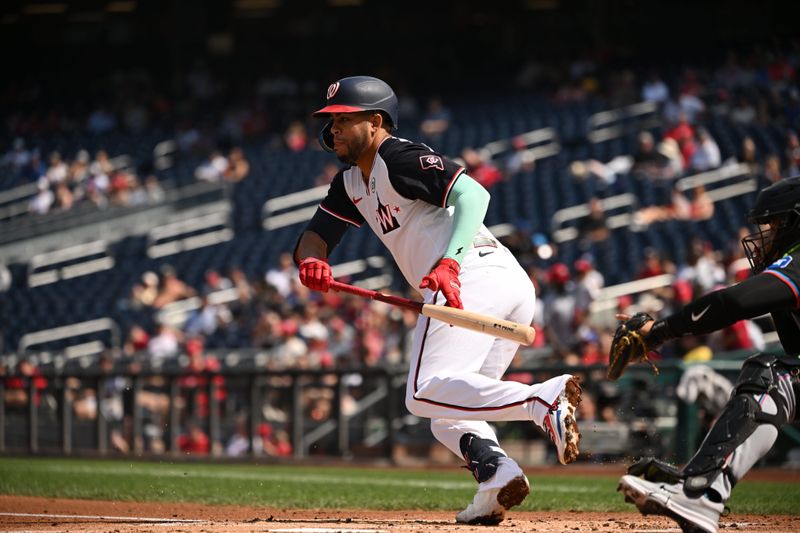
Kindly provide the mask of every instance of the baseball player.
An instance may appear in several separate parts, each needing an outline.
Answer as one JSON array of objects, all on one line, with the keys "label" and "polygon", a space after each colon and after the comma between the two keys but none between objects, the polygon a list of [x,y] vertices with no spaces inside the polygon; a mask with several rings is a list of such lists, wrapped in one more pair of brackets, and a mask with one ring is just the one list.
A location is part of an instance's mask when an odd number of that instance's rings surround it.
[{"label": "baseball player", "polygon": [[[320,143],[346,165],[333,179],[328,193],[299,239],[295,252],[301,282],[312,290],[327,291],[332,277],[326,259],[349,227],[369,226],[388,248],[409,284],[420,289],[426,303],[452,306],[527,324],[533,319],[535,300],[533,283],[508,250],[482,225],[490,194],[465,173],[465,169],[427,147],[391,135],[397,124],[397,98],[387,83],[372,77],[353,75],[328,86],[327,105],[313,114],[329,118],[320,135]],[[455,327],[421,316],[415,328],[406,397],[409,412],[430,419],[433,435],[457,456],[463,457],[479,485],[474,501],[456,517],[458,522],[490,525],[503,521],[506,510],[521,503],[529,492],[529,483],[520,466],[503,451],[488,421],[527,420],[544,429],[555,444],[559,461],[566,465],[577,458],[580,436],[574,414],[582,393],[577,378],[565,374],[533,386],[501,379],[519,346],[514,342]]]},{"label": "baseball player", "polygon": [[[649,320],[638,329],[647,350],[655,349],[666,341],[682,336],[703,334],[722,329],[740,320],[770,313],[786,356],[754,355],[745,361],[730,398],[693,458],[680,471],[654,459],[643,459],[629,468],[629,474],[620,479],[620,488],[627,501],[634,503],[643,514],[660,514],[673,518],[685,532],[717,532],[719,519],[734,485],[771,449],[782,425],[797,419],[797,399],[800,388],[800,266],[800,176],[778,181],[760,192],[747,218],[750,223],[761,225],[759,231],[744,238],[742,243],[755,275],[735,285],[700,297],[675,314],[660,320]],[[620,319],[631,321],[635,319],[620,314]]]}]

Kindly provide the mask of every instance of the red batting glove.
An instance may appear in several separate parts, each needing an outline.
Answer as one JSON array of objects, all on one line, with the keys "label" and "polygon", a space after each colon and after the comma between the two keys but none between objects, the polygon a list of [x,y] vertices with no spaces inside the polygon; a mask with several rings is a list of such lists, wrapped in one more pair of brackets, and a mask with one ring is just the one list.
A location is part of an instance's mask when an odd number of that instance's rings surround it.
[{"label": "red batting glove", "polygon": [[423,278],[419,288],[428,288],[433,291],[441,290],[445,297],[447,305],[454,308],[463,309],[463,305],[460,296],[461,283],[458,277],[460,270],[460,266],[458,262],[449,258],[443,258],[429,274]]},{"label": "red batting glove", "polygon": [[332,278],[331,269],[327,261],[312,257],[308,257],[299,263],[299,277],[302,284],[310,289],[323,292],[328,292]]}]

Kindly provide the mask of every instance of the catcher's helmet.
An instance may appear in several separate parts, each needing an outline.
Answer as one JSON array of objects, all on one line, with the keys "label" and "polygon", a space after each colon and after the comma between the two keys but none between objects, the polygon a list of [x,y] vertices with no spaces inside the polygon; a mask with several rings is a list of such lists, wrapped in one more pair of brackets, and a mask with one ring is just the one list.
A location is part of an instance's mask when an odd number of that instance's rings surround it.
[{"label": "catcher's helmet", "polygon": [[[389,85],[379,79],[368,76],[354,76],[341,79],[331,84],[327,90],[327,105],[312,114],[315,116],[327,116],[333,113],[346,113],[362,111],[378,111],[382,112],[391,130],[397,128],[398,122],[398,103],[396,95]],[[320,145],[327,151],[333,152],[333,136],[331,132],[332,121],[328,121],[319,134]]]},{"label": "catcher's helmet", "polygon": [[800,241],[800,176],[784,179],[763,189],[758,195],[754,205],[747,215],[747,222],[754,224],[765,225],[770,224],[769,228],[759,230],[743,238],[742,243],[754,273],[759,273],[775,261],[794,244]]}]

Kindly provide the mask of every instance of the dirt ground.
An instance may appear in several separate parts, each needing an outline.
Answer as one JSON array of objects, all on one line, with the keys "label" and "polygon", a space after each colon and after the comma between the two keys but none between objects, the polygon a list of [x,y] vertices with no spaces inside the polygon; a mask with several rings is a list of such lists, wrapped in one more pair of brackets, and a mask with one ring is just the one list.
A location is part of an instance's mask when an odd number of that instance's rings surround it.
[{"label": "dirt ground", "polygon": [[[680,531],[672,521],[658,517],[645,518],[637,513],[593,512],[510,512],[508,520],[494,528],[456,525],[453,512],[436,511],[294,510],[259,507],[234,507],[185,504],[96,501],[0,496],[0,531],[39,532],[141,533],[148,532],[213,533],[231,532],[320,533],[382,533],[477,532],[481,531],[514,532],[617,532],[621,531],[674,532]],[[787,533],[800,531],[800,516],[737,515],[723,518],[721,525],[722,531]]]},{"label": "dirt ground", "polygon": [[[263,507],[215,506],[185,503],[130,502],[62,499],[10,496],[0,495],[0,531],[23,532],[143,533],[148,532],[209,533],[242,533],[246,532],[273,533],[450,533],[473,532],[594,532],[603,533],[640,531],[652,533],[681,531],[673,521],[660,517],[645,517],[635,512],[518,512],[512,509],[507,520],[497,527],[461,526],[454,522],[455,512],[430,511],[312,510],[284,509]],[[741,533],[762,532],[787,533],[800,531],[800,515],[786,516],[746,515],[735,514],[721,519],[720,530]],[[747,480],[798,482],[797,470],[760,469],[749,472]],[[619,476],[618,468],[575,466],[566,475]],[[552,468],[526,468],[527,475],[534,478],[539,474],[553,474]]]}]

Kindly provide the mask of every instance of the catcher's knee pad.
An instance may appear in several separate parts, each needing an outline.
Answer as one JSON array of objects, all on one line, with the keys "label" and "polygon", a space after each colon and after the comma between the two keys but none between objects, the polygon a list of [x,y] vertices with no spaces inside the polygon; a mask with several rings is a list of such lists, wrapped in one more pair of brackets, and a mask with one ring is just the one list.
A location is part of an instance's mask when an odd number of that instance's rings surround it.
[{"label": "catcher's knee pad", "polygon": [[[728,477],[733,486],[738,481],[727,467],[729,456],[756,431],[760,425],[770,424],[778,428],[787,421],[782,414],[786,411],[780,407],[786,400],[776,391],[777,371],[780,363],[776,357],[758,353],[745,361],[734,389],[733,395],[712,427],[696,454],[684,468],[682,473],[685,477],[685,489],[689,492],[705,492],[721,472]],[[776,414],[765,413],[760,406],[764,396],[769,396],[778,407]]]}]

